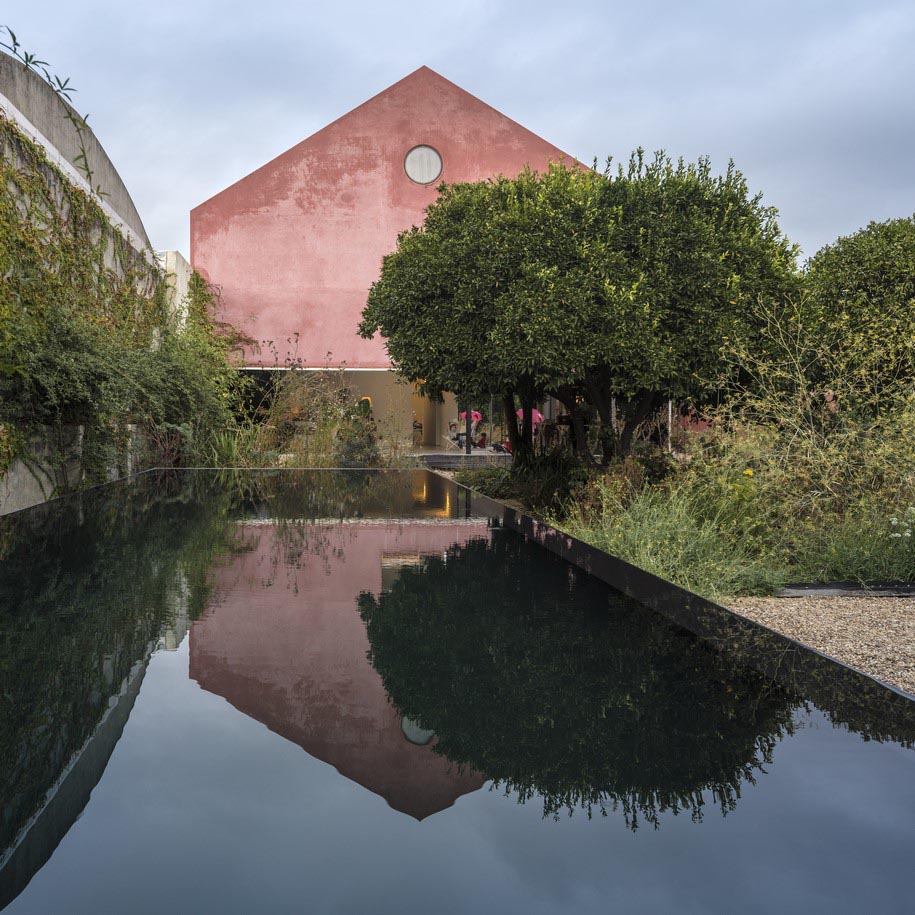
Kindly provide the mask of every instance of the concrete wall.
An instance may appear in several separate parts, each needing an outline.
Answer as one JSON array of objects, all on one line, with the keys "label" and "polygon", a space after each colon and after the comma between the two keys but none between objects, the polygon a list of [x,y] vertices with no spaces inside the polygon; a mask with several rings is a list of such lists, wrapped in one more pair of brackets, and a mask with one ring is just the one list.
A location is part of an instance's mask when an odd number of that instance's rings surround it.
[{"label": "concrete wall", "polygon": [[[473,181],[500,174],[514,175],[528,164],[542,170],[552,160],[574,163],[569,156],[431,70],[423,67],[191,211],[191,264],[220,289],[225,319],[258,341],[272,341],[278,357],[266,346],[247,354],[247,365],[270,367],[294,354],[308,367],[387,368],[391,364],[382,340],[363,341],[356,332],[370,284],[378,277],[383,256],[394,249],[399,232],[423,221],[425,208],[435,200],[437,181]],[[430,145],[440,153],[444,167],[439,179],[427,186],[413,182],[405,172],[405,156],[417,145]]]},{"label": "concrete wall", "polygon": [[[30,138],[44,147],[53,163],[60,167],[75,184],[85,190],[88,186],[84,175],[75,164],[81,150],[78,133],[66,116],[68,111],[74,112],[50,87],[42,78],[5,53],[0,52],[0,110]],[[131,243],[139,249],[148,249],[151,245],[136,208],[121,178],[92,130],[84,132],[84,143],[90,169],[93,173],[93,185],[101,188],[105,195],[100,202],[114,224],[122,224]]]},{"label": "concrete wall", "polygon": [[[52,199],[60,212],[65,212],[70,185],[93,196],[108,218],[132,246],[134,263],[148,265],[147,291],[151,294],[159,277],[145,229],[123,182],[95,135],[89,130],[84,131],[81,145],[79,133],[66,114],[76,114],[42,78],[8,55],[0,53],[0,116],[12,124],[27,138],[43,147],[50,162],[63,176],[53,171],[47,180]],[[62,441],[57,435],[36,439],[28,444],[29,461],[16,460],[6,472],[0,475],[0,514],[20,510],[47,500],[79,483],[81,436],[78,429],[64,430]],[[171,305],[178,310],[186,294],[191,267],[178,252],[166,252],[162,263],[167,271]],[[21,138],[15,137],[0,153],[10,157],[14,167],[22,167],[30,157]],[[105,254],[105,268],[116,271],[121,269],[114,245],[108,244]],[[92,188],[75,162],[84,148],[92,173]],[[123,468],[111,468],[109,475],[114,480],[122,470],[131,473],[137,452],[128,450]],[[26,200],[22,212],[30,211]],[[97,187],[105,196],[94,195]]]},{"label": "concrete wall", "polygon": [[158,253],[157,257],[160,265],[165,275],[167,301],[170,314],[177,318],[179,327],[184,325],[187,315],[187,299],[190,281],[193,270],[189,263],[179,251],[170,250]]},{"label": "concrete wall", "polygon": [[448,431],[448,423],[459,415],[454,395],[446,395],[442,404],[435,403],[415,393],[414,386],[403,382],[390,370],[344,370],[344,377],[347,385],[360,397],[370,397],[372,402],[372,414],[382,436],[387,439],[396,437],[406,442],[414,442],[413,423],[418,420],[423,426],[422,437],[415,444],[431,447],[445,448],[443,437]]},{"label": "concrete wall", "polygon": [[372,415],[382,436],[389,439],[397,438],[403,441],[410,441],[412,434],[412,416],[411,409],[413,390],[412,385],[401,383],[391,371],[344,371],[344,379],[348,387],[360,397],[371,397]]},{"label": "concrete wall", "polygon": [[15,459],[5,473],[0,474],[0,515],[18,511],[46,501],[79,481],[82,432],[81,427],[69,427],[62,430],[59,436],[51,435],[47,438],[34,437],[27,445],[28,460]]},{"label": "concrete wall", "polygon": [[[47,501],[77,488],[82,481],[83,427],[73,425],[58,430],[48,428],[44,436],[36,435],[28,441],[25,450],[28,457],[15,459],[5,473],[0,473],[0,515],[22,510]],[[136,472],[148,461],[148,444],[136,424],[126,424],[127,439],[124,450],[119,456],[116,463],[106,469],[108,482]]]},{"label": "concrete wall", "polygon": [[39,466],[35,471],[30,464],[17,459],[0,478],[0,515],[18,511],[46,501],[54,490],[55,485],[47,473],[47,467]]}]

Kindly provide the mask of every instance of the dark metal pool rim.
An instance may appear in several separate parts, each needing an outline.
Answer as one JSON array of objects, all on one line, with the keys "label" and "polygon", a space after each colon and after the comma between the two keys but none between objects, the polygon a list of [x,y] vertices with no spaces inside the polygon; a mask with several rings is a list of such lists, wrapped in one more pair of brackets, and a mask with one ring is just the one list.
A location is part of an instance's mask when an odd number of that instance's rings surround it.
[{"label": "dark metal pool rim", "polygon": [[867,739],[892,739],[915,746],[915,696],[781,633],[689,591],[581,541],[519,510],[474,493],[476,505],[492,504],[505,527],[518,532],[634,600],[665,617],[720,650],[730,652],[759,673],[813,703],[838,723],[847,725]]}]

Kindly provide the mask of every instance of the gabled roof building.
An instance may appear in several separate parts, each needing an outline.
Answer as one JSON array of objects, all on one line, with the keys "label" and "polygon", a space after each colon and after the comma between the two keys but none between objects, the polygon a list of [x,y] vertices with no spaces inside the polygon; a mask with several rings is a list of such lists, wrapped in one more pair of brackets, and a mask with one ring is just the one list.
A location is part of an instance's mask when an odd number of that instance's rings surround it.
[{"label": "gabled roof building", "polygon": [[425,444],[437,444],[455,410],[452,403],[437,409],[394,381],[383,339],[364,340],[356,334],[369,287],[378,277],[383,256],[394,249],[399,232],[423,221],[425,208],[435,200],[437,184],[485,179],[498,174],[515,175],[527,165],[541,171],[552,161],[574,162],[573,158],[428,68],[424,66],[192,210],[191,215],[191,264],[220,291],[224,318],[259,343],[244,354],[247,368],[272,370],[292,363],[311,369],[346,367],[351,384],[371,399],[376,419],[389,417],[408,433],[412,419],[422,423]]}]

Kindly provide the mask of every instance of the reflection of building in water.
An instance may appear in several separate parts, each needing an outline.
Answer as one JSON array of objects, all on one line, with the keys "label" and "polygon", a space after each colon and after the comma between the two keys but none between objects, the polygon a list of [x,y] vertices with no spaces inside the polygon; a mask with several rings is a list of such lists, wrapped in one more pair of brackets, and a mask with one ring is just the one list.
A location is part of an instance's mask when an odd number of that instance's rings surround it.
[{"label": "reflection of building in water", "polygon": [[28,884],[34,875],[46,862],[82,812],[104,771],[129,717],[143,681],[153,644],[149,644],[146,656],[136,662],[117,693],[107,698],[105,710],[90,737],[61,770],[57,780],[47,791],[39,808],[20,830],[14,843],[4,851],[0,851],[0,910],[9,904]]},{"label": "reflection of building in water", "polygon": [[485,520],[437,521],[412,519],[302,525],[264,524],[243,526],[247,548],[214,573],[214,586],[221,599],[190,629],[190,675],[205,689],[226,698],[232,705],[386,800],[390,806],[419,820],[451,806],[459,796],[479,789],[485,780],[475,772],[460,772],[432,749],[435,739],[412,722],[404,722],[386,695],[381,679],[368,660],[369,643],[356,603],[361,592],[379,593],[390,581],[400,562],[414,562],[423,555],[440,555],[453,545],[489,536]]},{"label": "reflection of building in water", "polygon": [[190,593],[190,589],[185,575],[179,571],[173,611],[169,615],[167,623],[163,628],[157,647],[159,650],[176,651],[182,643],[189,627],[189,617],[188,612]]}]

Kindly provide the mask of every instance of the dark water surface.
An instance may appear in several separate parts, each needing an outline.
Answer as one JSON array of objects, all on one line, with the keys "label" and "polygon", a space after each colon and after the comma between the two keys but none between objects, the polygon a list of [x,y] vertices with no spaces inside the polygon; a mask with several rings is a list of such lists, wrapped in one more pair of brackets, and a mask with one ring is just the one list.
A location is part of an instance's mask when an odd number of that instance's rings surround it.
[{"label": "dark water surface", "polygon": [[664,615],[640,605],[519,533],[500,509],[426,472],[276,472],[227,476],[201,471],[140,478],[0,519],[0,903],[11,913],[93,912],[912,912],[915,843],[915,705],[824,662],[808,677],[785,673],[789,654],[765,639],[750,652],[740,638],[700,639]]}]

